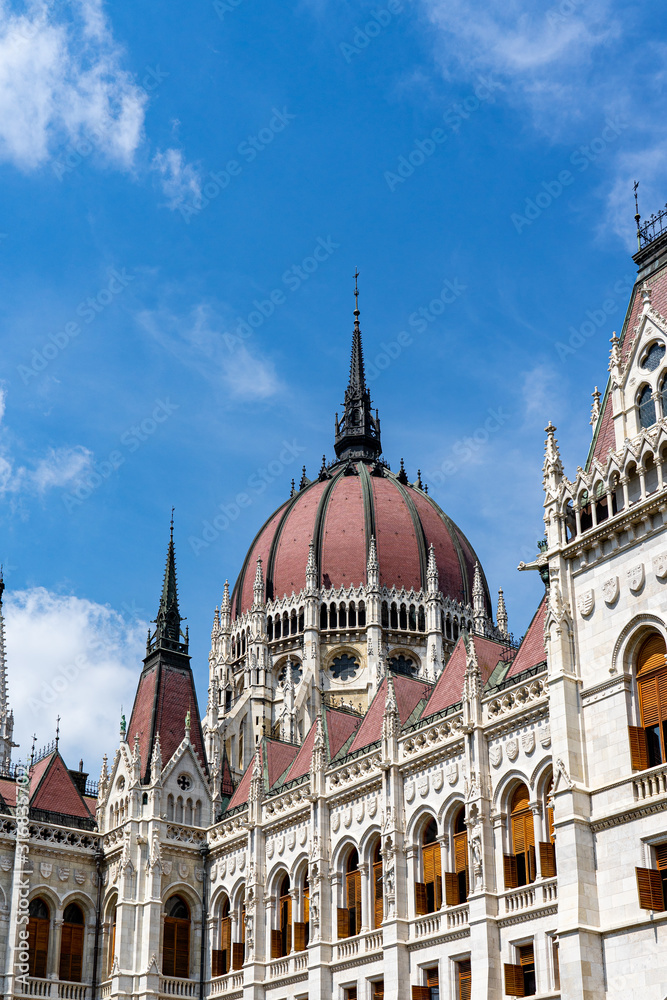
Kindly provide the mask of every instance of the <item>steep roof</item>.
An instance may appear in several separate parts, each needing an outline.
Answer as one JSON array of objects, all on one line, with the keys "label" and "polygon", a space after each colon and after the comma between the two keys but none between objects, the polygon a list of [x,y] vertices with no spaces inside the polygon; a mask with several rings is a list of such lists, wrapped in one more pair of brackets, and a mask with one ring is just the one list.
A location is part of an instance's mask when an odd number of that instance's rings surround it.
[{"label": "steep roof", "polygon": [[30,806],[35,809],[86,819],[94,818],[84,799],[72,778],[58,750],[56,750],[34,766],[31,772],[30,793]]},{"label": "steep roof", "polygon": [[[392,674],[395,695],[401,726],[406,725],[416,712],[427,700],[432,690],[432,686],[425,682],[397,674]],[[387,694],[387,679],[384,677],[375,695],[347,752],[353,753],[381,739],[382,735],[382,724]]]},{"label": "steep roof", "polygon": [[532,667],[545,662],[546,658],[546,653],[544,641],[544,626],[546,614],[546,594],[539,605],[519,648],[518,652],[505,676],[505,679],[515,676]]},{"label": "steep roof", "polygon": [[[461,701],[467,654],[465,645],[466,637],[462,634],[457,641],[453,651],[438,680],[432,695],[422,714],[423,719]],[[483,684],[484,686],[508,648],[501,643],[480,636],[469,635],[467,641],[474,646]]]}]

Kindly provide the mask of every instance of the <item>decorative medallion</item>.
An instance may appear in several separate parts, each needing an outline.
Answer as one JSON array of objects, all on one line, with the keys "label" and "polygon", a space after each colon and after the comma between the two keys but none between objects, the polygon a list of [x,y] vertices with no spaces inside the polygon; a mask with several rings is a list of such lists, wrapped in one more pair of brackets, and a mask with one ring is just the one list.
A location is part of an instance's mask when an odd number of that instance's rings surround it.
[{"label": "decorative medallion", "polygon": [[7,856],[2,856],[0,859],[0,869],[6,872],[10,870],[12,863],[11,858]]},{"label": "decorative medallion", "polygon": [[411,804],[414,800],[415,796],[415,784],[413,780],[407,783],[405,791],[407,801]]},{"label": "decorative medallion", "polygon": [[428,775],[424,775],[419,779],[418,786],[419,793],[423,799],[428,795],[430,787],[430,781]]},{"label": "decorative medallion", "polygon": [[612,605],[617,599],[619,595],[619,580],[617,576],[613,576],[603,582],[602,587],[603,596],[605,601],[608,605]]},{"label": "decorative medallion", "polygon": [[40,862],[40,872],[43,878],[47,879],[51,876],[53,868],[52,863]]},{"label": "decorative medallion", "polygon": [[350,828],[352,821],[352,808],[348,807],[344,814],[343,818],[343,822],[346,829]]},{"label": "decorative medallion", "polygon": [[288,847],[291,852],[296,844],[296,831],[292,830],[288,837]]},{"label": "decorative medallion", "polygon": [[448,783],[452,786],[456,784],[458,780],[458,762],[452,762],[446,767],[446,772]]},{"label": "decorative medallion", "polygon": [[195,877],[198,882],[203,882],[205,873],[205,869],[196,867],[195,870]]},{"label": "decorative medallion", "polygon": [[[117,881],[119,872],[119,866],[117,862],[114,862],[111,866],[110,871],[110,875],[111,881],[114,885]],[[168,874],[170,873],[171,869],[171,863],[169,862],[170,867]]]},{"label": "decorative medallion", "polygon": [[173,862],[170,860],[166,860],[162,862],[162,866],[164,875],[169,876],[171,875],[173,866]]},{"label": "decorative medallion", "polygon": [[246,857],[245,853],[242,853],[238,861],[238,867],[241,872],[244,871],[246,862]]},{"label": "decorative medallion", "polygon": [[582,617],[587,617],[593,611],[594,605],[594,593],[593,589],[588,589],[579,596],[577,600],[577,606]]},{"label": "decorative medallion", "polygon": [[519,747],[518,742],[515,738],[508,740],[506,747],[506,752],[509,759],[512,762],[516,761],[519,753]]},{"label": "decorative medallion", "polygon": [[234,875],[236,868],[236,859],[233,855],[229,860],[228,868],[230,876]]},{"label": "decorative medallion", "polygon": [[444,783],[444,775],[442,770],[437,770],[432,776],[432,782],[434,791],[438,793],[442,790]]},{"label": "decorative medallion", "polygon": [[285,848],[285,836],[283,832],[279,837],[277,841],[277,846],[278,854],[282,856],[284,852]]},{"label": "decorative medallion", "polygon": [[641,563],[627,571],[627,573],[630,590],[635,593],[640,591],[643,586],[645,577],[643,563]]},{"label": "decorative medallion", "polygon": [[273,838],[268,841],[267,848],[267,854],[270,860],[273,858],[275,849],[275,843]]},{"label": "decorative medallion", "polygon": [[362,823],[365,813],[365,804],[362,800],[358,805],[355,811],[355,819],[357,823]]},{"label": "decorative medallion", "polygon": [[340,827],[340,815],[337,811],[332,818],[332,828],[335,834],[337,833]]},{"label": "decorative medallion", "polygon": [[376,816],[378,808],[378,803],[377,798],[373,798],[369,803],[368,808],[368,815],[371,820]]},{"label": "decorative medallion", "polygon": [[74,869],[74,878],[78,885],[82,885],[85,880],[85,871]]},{"label": "decorative medallion", "polygon": [[218,869],[217,862],[214,862],[211,867],[210,872],[210,878],[212,882],[217,879],[217,875]]},{"label": "decorative medallion", "polygon": [[189,874],[189,866],[184,862],[178,862],[178,873],[181,879],[185,880]]},{"label": "decorative medallion", "polygon": [[307,842],[308,838],[308,829],[305,825],[301,828],[299,840],[301,846],[305,846]]},{"label": "decorative medallion", "polygon": [[528,755],[532,753],[535,748],[535,743],[536,743],[534,730],[530,730],[522,734],[521,742],[524,752]]},{"label": "decorative medallion", "polygon": [[[220,863],[220,877],[223,878],[226,876],[227,868],[227,860],[225,857]],[[273,843],[271,840],[270,845],[272,851],[273,849]]]},{"label": "decorative medallion", "polygon": [[654,575],[659,579],[664,579],[667,575],[667,554],[654,557],[652,563]]},{"label": "decorative medallion", "polygon": [[65,867],[58,867],[58,876],[61,881],[65,882],[69,880],[70,869]]},{"label": "decorative medallion", "polygon": [[547,724],[540,732],[539,741],[542,747],[546,749],[550,747],[551,743],[551,739],[550,726]]},{"label": "decorative medallion", "polygon": [[502,762],[502,747],[499,743],[490,747],[489,752],[489,758],[492,765],[497,768]]}]

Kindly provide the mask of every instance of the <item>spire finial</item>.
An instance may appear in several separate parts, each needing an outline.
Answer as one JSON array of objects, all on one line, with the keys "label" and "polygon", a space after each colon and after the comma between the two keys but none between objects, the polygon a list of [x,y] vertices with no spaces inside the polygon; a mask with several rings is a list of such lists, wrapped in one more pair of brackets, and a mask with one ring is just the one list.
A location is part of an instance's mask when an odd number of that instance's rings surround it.
[{"label": "spire finial", "polygon": [[61,718],[59,714],[57,717],[56,733],[55,740],[55,747],[57,751],[59,744],[59,740],[60,724]]},{"label": "spire finial", "polygon": [[173,516],[175,507],[172,507],[170,526],[170,537],[167,554],[163,584],[158,613],[155,621],[156,629],[154,635],[150,637],[149,650],[155,647],[162,640],[182,644],[181,624],[183,620],[179,612],[176,573],[174,540],[173,536],[174,520]]},{"label": "spire finial", "polygon": [[355,330],[358,331],[359,329],[359,317],[360,313],[358,305],[358,297],[359,293],[358,286],[358,281],[359,273],[358,266],[355,270],[354,279],[355,277],[355,288],[354,292],[355,300],[355,308],[354,312],[355,320]]},{"label": "spire finial", "polygon": [[170,539],[173,544],[174,515],[175,508],[173,505],[171,509],[170,533]]},{"label": "spire finial", "polygon": [[636,210],[635,219],[637,229],[637,233],[638,249],[641,249],[640,217],[638,205],[638,196],[637,192],[639,184],[639,181],[634,181],[633,187],[635,202],[635,206]]},{"label": "spire finial", "polygon": [[371,460],[379,458],[381,453],[380,434],[380,423],[377,413],[373,416],[370,394],[366,385],[365,372],[359,319],[358,284],[359,271],[357,267],[354,276],[355,281],[354,292],[355,300],[353,333],[349,381],[345,394],[344,413],[340,422],[337,413],[335,424],[335,449],[337,457],[342,460]]}]

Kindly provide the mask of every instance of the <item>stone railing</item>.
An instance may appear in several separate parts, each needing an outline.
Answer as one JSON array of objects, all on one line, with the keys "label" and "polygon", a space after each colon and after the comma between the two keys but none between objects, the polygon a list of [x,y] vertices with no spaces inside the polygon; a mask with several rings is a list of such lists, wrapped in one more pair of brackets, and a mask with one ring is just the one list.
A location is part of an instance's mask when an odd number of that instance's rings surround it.
[{"label": "stone railing", "polygon": [[557,879],[550,879],[525,886],[517,890],[512,890],[504,894],[504,905],[505,913],[509,914],[549,904],[557,901]]},{"label": "stone railing", "polygon": [[467,927],[469,920],[469,909],[467,903],[454,907],[450,907],[416,918],[413,925],[413,934],[416,939],[421,940],[435,936],[441,933],[448,933],[462,927]]},{"label": "stone railing", "polygon": [[184,997],[188,998],[198,996],[199,988],[199,984],[197,980],[179,979],[171,979],[160,977],[159,990],[161,995],[169,996]]},{"label": "stone railing", "polygon": [[440,931],[442,916],[441,910],[427,915],[416,918],[414,925],[414,936],[419,939],[437,935]]},{"label": "stone railing", "polygon": [[447,930],[450,931],[463,926],[467,926],[469,922],[469,906],[466,904],[455,907],[451,907],[446,910],[447,920]]},{"label": "stone railing", "polygon": [[106,1000],[110,996],[112,992],[112,982],[110,980],[103,982],[100,986],[100,993],[102,1000]]},{"label": "stone railing", "polygon": [[17,980],[17,991],[25,996],[34,997],[54,998],[54,1000],[88,1000],[90,993],[90,987],[85,984],[54,980],[49,980],[37,978],[29,978],[26,985]]},{"label": "stone railing", "polygon": [[197,846],[202,844],[206,839],[206,830],[202,828],[198,828],[172,824],[167,825],[166,839]]},{"label": "stone railing", "polygon": [[267,965],[268,978],[273,979],[282,978],[303,972],[308,969],[308,953],[304,951],[292,954],[283,958],[273,960]]},{"label": "stone railing", "polygon": [[667,768],[664,764],[654,768],[640,773],[633,776],[632,784],[635,801],[642,801],[662,795],[667,794]]},{"label": "stone railing", "polygon": [[243,990],[244,977],[243,972],[237,971],[211,980],[210,989],[210,996],[217,996],[221,994],[227,994],[235,990]]},{"label": "stone railing", "polygon": [[338,960],[342,960],[354,957],[359,955],[382,950],[383,942],[383,935],[382,930],[378,929],[361,934],[348,938],[336,942],[336,956]]}]

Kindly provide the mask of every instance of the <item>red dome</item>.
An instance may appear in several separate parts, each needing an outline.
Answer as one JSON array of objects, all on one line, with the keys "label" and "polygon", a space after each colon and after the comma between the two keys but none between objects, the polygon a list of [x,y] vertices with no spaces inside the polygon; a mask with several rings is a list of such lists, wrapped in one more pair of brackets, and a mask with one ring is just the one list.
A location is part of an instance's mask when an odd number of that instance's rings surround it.
[{"label": "red dome", "polygon": [[368,546],[373,535],[376,539],[381,586],[425,590],[429,547],[433,543],[438,568],[440,589],[444,595],[464,603],[471,603],[476,554],[463,533],[426,493],[377,464],[371,466],[362,461],[355,463],[339,464],[328,471],[331,477],[308,484],[287,501],[269,518],[256,537],[249,551],[234,589],[232,608],[236,618],[252,605],[256,560],[261,557],[264,571],[267,600],[278,599],[304,589],[310,540],[314,539],[319,585],[325,588],[365,585]]}]

